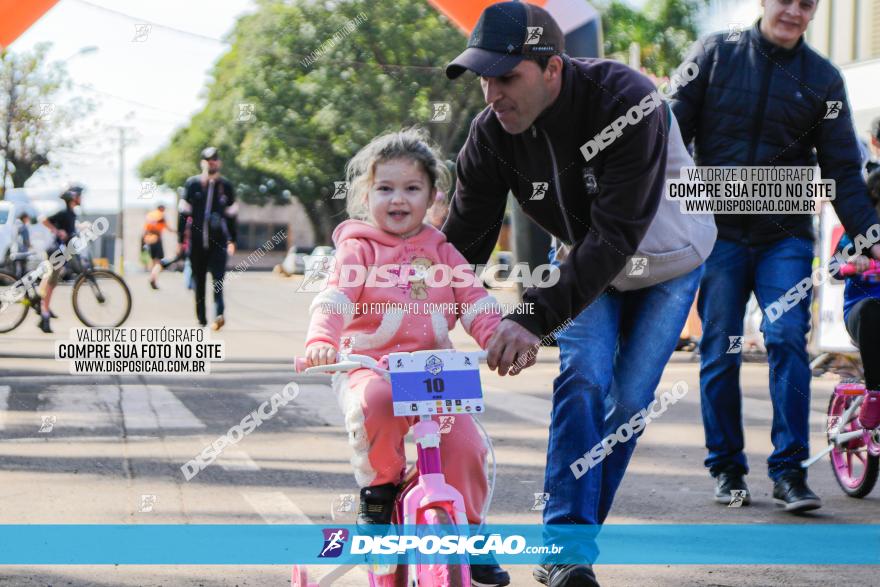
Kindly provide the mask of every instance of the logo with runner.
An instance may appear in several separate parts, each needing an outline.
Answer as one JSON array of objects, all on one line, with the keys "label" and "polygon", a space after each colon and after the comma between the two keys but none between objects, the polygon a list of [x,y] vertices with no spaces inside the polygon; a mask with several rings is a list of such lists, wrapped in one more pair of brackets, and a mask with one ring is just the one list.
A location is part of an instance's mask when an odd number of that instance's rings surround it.
[{"label": "logo with runner", "polygon": [[728,354],[738,354],[742,352],[743,336],[729,336],[729,347],[727,351]]},{"label": "logo with runner", "polygon": [[530,200],[541,200],[545,197],[549,184],[548,182],[532,182],[533,190]]},{"label": "logo with runner", "polygon": [[727,507],[741,507],[744,503],[747,494],[747,490],[731,490],[731,500]]},{"label": "logo with runner", "polygon": [[450,104],[446,102],[433,102],[432,107],[431,122],[449,122],[451,119],[451,111]]},{"label": "logo with runner", "polygon": [[324,537],[324,543],[318,558],[336,558],[340,556],[344,549],[344,545],[347,541],[349,537],[349,530],[342,528],[324,528],[322,530]]},{"label": "logo with runner", "polygon": [[729,23],[728,33],[725,39],[725,42],[732,43],[736,43],[741,39],[744,28],[742,24],[738,23]]},{"label": "logo with runner", "polygon": [[538,43],[543,33],[543,27],[527,27],[527,37],[525,40],[524,44],[529,45],[533,45]]},{"label": "logo with runner", "polygon": [[824,119],[837,119],[842,109],[843,101],[826,101],[826,114],[824,115]]},{"label": "logo with runner", "polygon": [[634,256],[630,258],[627,272],[628,276],[637,277],[648,277],[648,261],[647,257],[640,257]]},{"label": "logo with runner", "polygon": [[435,355],[431,355],[426,361],[425,366],[425,370],[431,374],[436,376],[442,371],[444,366],[443,362],[440,358]]},{"label": "logo with runner", "polygon": [[57,420],[56,415],[42,415],[41,418],[41,424],[38,433],[51,433]]},{"label": "logo with runner", "polygon": [[543,511],[546,506],[550,496],[549,493],[545,493],[534,493],[534,503],[529,510],[533,511]]}]

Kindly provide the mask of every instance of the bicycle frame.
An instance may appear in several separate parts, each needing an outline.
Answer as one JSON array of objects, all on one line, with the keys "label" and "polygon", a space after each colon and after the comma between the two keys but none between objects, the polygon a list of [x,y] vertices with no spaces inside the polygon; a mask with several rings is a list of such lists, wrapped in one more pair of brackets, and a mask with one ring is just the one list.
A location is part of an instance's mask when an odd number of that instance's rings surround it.
[{"label": "bicycle frame", "polygon": [[[446,512],[449,522],[466,531],[468,523],[463,498],[460,492],[447,483],[443,473],[440,452],[441,433],[439,424],[428,415],[420,415],[413,427],[413,433],[417,448],[416,469],[408,472],[396,501],[392,524],[410,526],[431,524],[426,515],[429,510],[439,508]],[[295,362],[297,372],[308,374],[349,371],[360,368],[369,368],[390,382],[390,374],[387,368],[387,356],[378,361],[365,355],[351,354],[340,354],[340,361],[331,365],[307,367],[304,359],[298,357]],[[334,568],[317,583],[309,583],[305,569],[298,566],[294,568],[294,585],[303,585],[325,587],[355,567],[355,565],[343,565]],[[368,572],[371,587],[382,587],[395,585],[399,575],[397,565],[373,565]],[[471,580],[469,566],[463,563],[460,568],[462,585],[470,585]],[[418,578],[418,564],[409,564],[408,579]],[[491,501],[492,487],[483,514]],[[485,360],[487,353],[481,352],[478,359]],[[486,434],[487,442],[492,446]]]}]

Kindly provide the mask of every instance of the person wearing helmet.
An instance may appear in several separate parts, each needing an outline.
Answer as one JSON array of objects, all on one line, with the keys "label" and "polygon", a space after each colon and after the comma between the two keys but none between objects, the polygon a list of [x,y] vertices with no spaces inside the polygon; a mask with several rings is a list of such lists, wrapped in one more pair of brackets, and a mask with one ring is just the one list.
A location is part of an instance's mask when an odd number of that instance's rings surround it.
[{"label": "person wearing helmet", "polygon": [[[67,244],[74,235],[76,230],[76,214],[74,210],[76,206],[80,205],[82,193],[84,189],[81,185],[71,184],[60,196],[65,202],[64,209],[49,217],[42,219],[42,224],[51,231],[55,238],[53,245],[46,251],[50,256],[62,245]],[[38,326],[44,333],[51,333],[50,318],[55,317],[50,310],[50,305],[52,294],[62,274],[62,268],[52,268],[51,263],[40,284],[39,294],[41,298],[40,319]]]}]

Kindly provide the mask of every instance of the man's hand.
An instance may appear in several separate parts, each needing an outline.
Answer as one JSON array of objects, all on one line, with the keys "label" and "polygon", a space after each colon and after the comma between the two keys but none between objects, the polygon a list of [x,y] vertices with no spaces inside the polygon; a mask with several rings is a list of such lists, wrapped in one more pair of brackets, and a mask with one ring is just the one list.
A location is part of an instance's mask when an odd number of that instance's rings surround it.
[{"label": "man's hand", "polygon": [[227,244],[227,250],[228,256],[230,256],[234,255],[235,251],[235,245],[232,241]]},{"label": "man's hand", "polygon": [[511,375],[516,375],[522,370],[535,364],[537,352],[540,344],[540,339],[521,325],[511,320],[502,320],[486,346],[488,353],[487,362],[490,369],[497,370],[499,375],[504,376],[509,371]]},{"label": "man's hand", "polygon": [[857,272],[860,273],[864,272],[868,270],[870,266],[870,261],[867,257],[862,255],[858,255],[849,258],[847,262],[854,265]]}]

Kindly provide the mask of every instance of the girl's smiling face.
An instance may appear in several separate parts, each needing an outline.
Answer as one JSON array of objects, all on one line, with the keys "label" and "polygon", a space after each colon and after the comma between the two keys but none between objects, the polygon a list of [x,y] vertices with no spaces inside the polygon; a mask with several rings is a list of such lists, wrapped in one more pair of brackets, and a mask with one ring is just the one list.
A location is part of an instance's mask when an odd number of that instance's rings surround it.
[{"label": "girl's smiling face", "polygon": [[408,238],[420,233],[434,190],[426,173],[420,164],[410,159],[399,158],[377,163],[372,184],[368,193],[368,206],[371,219],[378,228],[402,238]]}]

